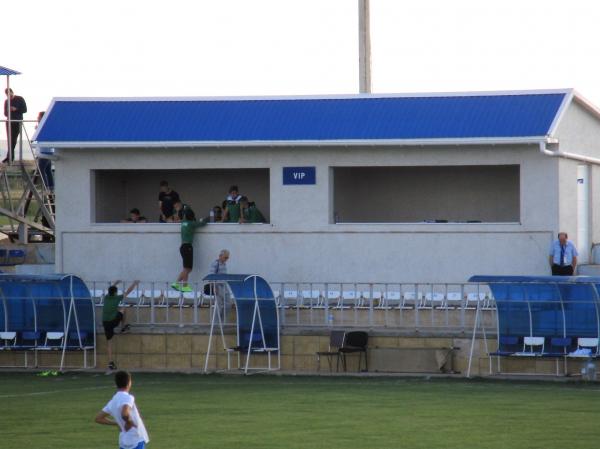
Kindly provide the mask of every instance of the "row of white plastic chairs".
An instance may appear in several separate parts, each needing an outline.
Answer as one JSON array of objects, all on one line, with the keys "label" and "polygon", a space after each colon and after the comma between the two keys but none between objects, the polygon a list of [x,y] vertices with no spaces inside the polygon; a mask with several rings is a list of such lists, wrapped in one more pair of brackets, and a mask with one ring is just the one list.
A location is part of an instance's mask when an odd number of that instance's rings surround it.
[{"label": "row of white plastic chairs", "polygon": [[[478,304],[482,309],[494,308],[494,302],[488,287],[471,284],[350,284],[333,283],[321,284],[316,289],[314,284],[287,283],[271,283],[274,296],[279,307],[284,308],[363,308],[386,309],[476,308]],[[172,288],[169,283],[148,283],[134,289],[124,300],[123,305],[142,306],[208,306],[213,296],[204,294],[204,284],[193,284],[191,292],[181,292]],[[107,292],[108,283],[91,282],[90,291],[97,305],[103,305],[103,299]]]},{"label": "row of white plastic chairs", "polygon": [[[146,289],[135,289],[123,298],[122,306],[160,307],[175,306],[173,307],[193,306],[195,302],[200,307],[206,305],[212,297],[208,295],[204,295],[203,291],[194,289],[190,292],[183,292],[170,288],[160,289],[162,288],[148,288]],[[90,293],[97,306],[103,306],[104,298],[107,293],[106,289],[91,288]],[[118,294],[122,295],[123,291],[119,289]]]},{"label": "row of white plastic chairs", "polygon": [[282,291],[274,290],[275,297],[279,299],[279,304],[284,307],[340,308],[350,308],[354,307],[361,308],[390,309],[437,308],[475,308],[479,302],[482,308],[493,308],[493,301],[490,295],[484,292],[475,292],[463,293],[454,291],[448,292],[391,291],[329,290],[325,291],[317,290],[295,290],[287,289]]}]

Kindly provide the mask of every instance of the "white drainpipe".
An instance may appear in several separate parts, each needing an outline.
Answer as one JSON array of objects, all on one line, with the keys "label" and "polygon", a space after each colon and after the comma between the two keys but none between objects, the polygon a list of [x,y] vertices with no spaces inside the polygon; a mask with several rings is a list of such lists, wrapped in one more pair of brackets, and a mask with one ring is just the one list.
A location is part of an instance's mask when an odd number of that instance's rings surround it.
[{"label": "white drainpipe", "polygon": [[558,150],[554,151],[548,149],[547,144],[558,144],[558,140],[540,141],[539,147],[542,154],[554,157],[560,157],[585,163],[577,167],[577,245],[580,253],[578,258],[580,263],[590,263],[591,240],[590,233],[590,207],[589,164],[600,165],[600,159]]},{"label": "white drainpipe", "polygon": [[590,195],[589,176],[590,166],[581,164],[577,168],[577,241],[579,252],[578,260],[582,263],[589,263],[591,246],[590,237]]},{"label": "white drainpipe", "polygon": [[539,144],[540,151],[542,154],[554,157],[560,157],[579,161],[584,162],[591,164],[600,165],[600,159],[577,154],[576,153],[564,152],[557,149],[556,151],[550,150],[547,147],[548,144],[558,144],[558,141],[555,139],[549,139],[546,141],[540,141]]}]

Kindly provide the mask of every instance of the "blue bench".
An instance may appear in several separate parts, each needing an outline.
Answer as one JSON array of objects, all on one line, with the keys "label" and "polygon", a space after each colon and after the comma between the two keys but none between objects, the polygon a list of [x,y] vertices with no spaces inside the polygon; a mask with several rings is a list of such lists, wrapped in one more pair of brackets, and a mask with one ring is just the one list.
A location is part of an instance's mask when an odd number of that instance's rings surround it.
[{"label": "blue bench", "polygon": [[0,266],[10,266],[22,264],[25,262],[26,252],[25,250],[17,249],[0,249]]}]

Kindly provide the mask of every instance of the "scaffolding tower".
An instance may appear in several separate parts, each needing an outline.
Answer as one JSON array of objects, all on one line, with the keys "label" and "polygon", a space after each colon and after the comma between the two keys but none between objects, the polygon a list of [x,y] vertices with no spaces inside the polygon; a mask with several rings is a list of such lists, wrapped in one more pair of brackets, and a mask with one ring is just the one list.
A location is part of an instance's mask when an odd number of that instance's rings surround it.
[{"label": "scaffolding tower", "polygon": [[[32,148],[30,134],[37,123],[35,120],[15,120],[11,118],[11,98],[7,93],[4,112],[6,117],[2,126],[6,131],[6,152],[0,147],[0,155],[6,154],[6,162],[0,164],[0,232],[5,234],[14,242],[27,243],[34,234],[37,240],[54,241],[55,217],[55,201],[54,192],[48,184],[48,176],[43,176],[40,167],[40,154]],[[12,138],[12,123],[19,123],[20,130],[14,160],[10,150]],[[0,75],[6,76],[6,90],[10,92],[10,76],[21,74],[17,71],[0,66]],[[48,159],[52,156],[43,156]]]}]

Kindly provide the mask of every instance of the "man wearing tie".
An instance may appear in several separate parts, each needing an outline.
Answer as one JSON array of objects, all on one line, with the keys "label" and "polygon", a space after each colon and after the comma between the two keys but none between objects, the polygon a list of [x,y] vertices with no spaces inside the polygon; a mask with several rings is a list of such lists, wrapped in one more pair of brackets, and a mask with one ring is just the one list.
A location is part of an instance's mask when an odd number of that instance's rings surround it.
[{"label": "man wearing tie", "polygon": [[558,239],[553,242],[550,249],[549,260],[553,276],[572,276],[575,270],[577,263],[577,258],[578,254],[577,250],[572,242],[568,240],[568,236],[566,232],[560,232],[558,235]]}]

